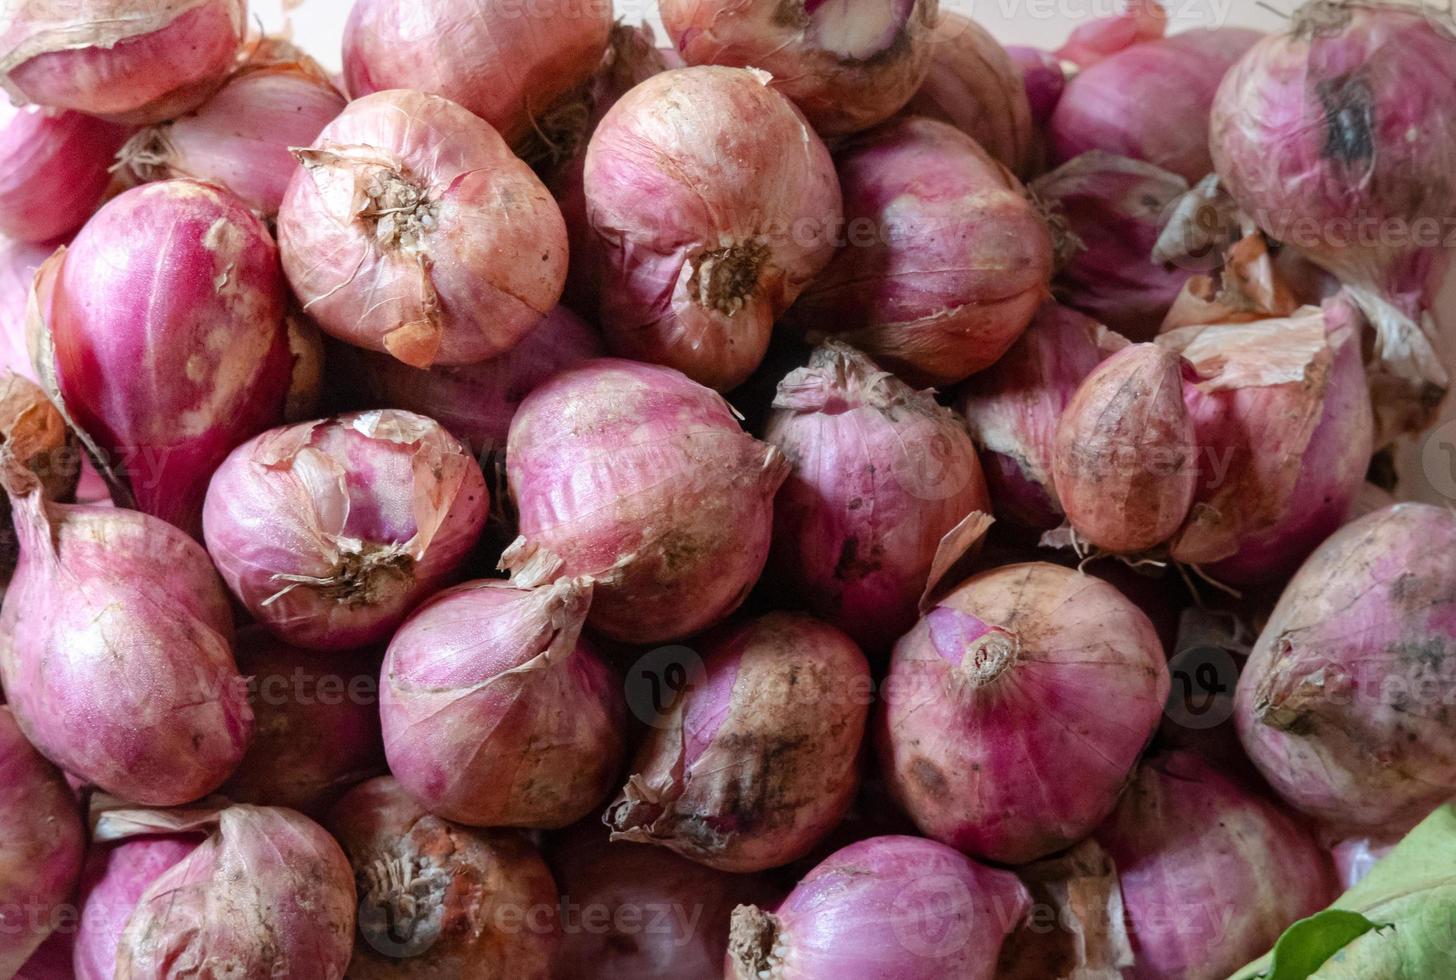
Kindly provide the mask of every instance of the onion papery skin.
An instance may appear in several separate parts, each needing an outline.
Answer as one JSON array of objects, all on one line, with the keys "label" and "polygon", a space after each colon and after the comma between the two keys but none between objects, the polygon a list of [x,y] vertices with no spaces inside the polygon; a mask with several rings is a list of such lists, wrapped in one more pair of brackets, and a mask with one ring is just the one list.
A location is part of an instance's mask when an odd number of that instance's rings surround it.
[{"label": "onion papery skin", "polygon": [[229,588],[255,618],[287,643],[318,650],[353,649],[385,640],[415,605],[445,584],[476,543],[486,519],[490,498],[479,464],[437,422],[402,410],[376,410],[275,429],[239,446],[218,469],[209,487],[203,525],[209,553]]},{"label": "onion papery skin", "polygon": [[923,387],[952,384],[994,363],[1019,336],[1048,295],[1052,271],[1052,238],[1018,181],[969,137],[943,122],[914,117],[894,121],[852,141],[835,158],[845,200],[846,244],[805,292],[791,313],[791,323],[812,333],[833,332],[912,384]]},{"label": "onion papery skin", "polygon": [[671,70],[652,76],[622,97],[599,123],[588,148],[583,179],[592,268],[599,284],[599,319],[609,347],[616,355],[672,366],[702,384],[726,392],[744,381],[764,359],[773,324],[832,257],[841,219],[841,195],[828,151],[787,99],[771,89],[763,72],[735,68],[700,67]]},{"label": "onion papery skin", "polygon": [[464,825],[561,828],[587,815],[607,796],[623,762],[626,720],[620,682],[580,635],[592,595],[589,581],[563,580],[528,591],[498,580],[482,580],[442,592],[411,616],[391,641],[382,671],[380,707],[390,770],[413,797],[432,813]]},{"label": "onion papery skin", "polygon": [[1305,828],[1278,807],[1225,776],[1192,752],[1176,752],[1153,757],[1144,763],[1113,814],[1094,837],[1114,860],[1135,960],[1123,974],[1131,980],[1219,980],[1270,947],[1287,926],[1318,911],[1337,896],[1330,859]]},{"label": "onion papery skin", "polygon": [[975,139],[990,155],[1013,173],[1026,174],[1036,137],[1027,87],[1021,72],[1008,53],[992,35],[976,22],[953,12],[944,11],[932,37],[933,53],[927,78],[905,108],[906,113],[945,121]]},{"label": "onion papery skin", "polygon": [[640,645],[681,638],[719,623],[741,605],[763,570],[770,546],[773,497],[789,471],[780,451],[745,435],[723,397],[668,368],[605,358],[565,371],[536,389],[522,404],[511,426],[506,467],[522,538],[502,558],[502,565],[529,579],[527,566],[533,556],[554,555],[566,577],[592,577],[595,587],[588,625],[608,637]]},{"label": "onion papery skin", "polygon": [[525,839],[515,832],[466,828],[427,813],[392,777],[380,777],[358,786],[334,807],[328,825],[351,859],[360,896],[359,929],[348,975],[355,980],[431,980],[435,978],[548,980],[551,955],[559,941],[556,886],[545,863]]},{"label": "onion papery skin", "polygon": [[1033,137],[1034,142],[1040,142],[1040,130],[1046,126],[1063,94],[1067,83],[1067,73],[1059,59],[1052,53],[1036,48],[1012,45],[1005,49],[1013,64],[1020,74],[1029,105],[1031,120],[1034,126]]},{"label": "onion papery skin", "polygon": [[473,363],[506,352],[558,303],[565,278],[568,255],[564,222],[548,191],[489,124],[447,99],[410,90],[390,90],[357,99],[321,131],[309,149],[296,151],[302,167],[295,172],[278,213],[279,242],[285,271],[298,299],[326,333],[357,346],[388,353],[413,367]]},{"label": "onion papery skin", "polygon": [[1169,20],[1168,11],[1159,0],[1127,0],[1124,11],[1115,16],[1096,19],[1075,27],[1062,47],[1055,54],[1062,61],[1069,62],[1078,69],[1084,69],[1136,45],[1165,38]]},{"label": "onion papery skin", "polygon": [[132,510],[46,503],[34,485],[5,474],[22,553],[0,614],[0,678],[21,729],[42,754],[74,776],[123,798],[153,805],[175,805],[194,800],[216,789],[239,764],[251,735],[252,715],[232,653],[232,610],[202,546],[166,523]]},{"label": "onion papery skin", "polygon": [[1183,398],[1184,363],[1175,352],[1147,343],[1125,347],[1094,369],[1068,403],[1057,426],[1053,458],[1053,480],[1068,521],[1077,535],[1107,552],[1126,554],[1148,550],[1169,540],[1184,522],[1193,503],[1199,476],[1196,430]]},{"label": "onion papery skin", "polygon": [[936,403],[931,392],[917,392],[851,348],[831,340],[817,350],[806,367],[789,374],[780,385],[764,438],[783,452],[793,469],[775,501],[775,530],[769,568],[772,581],[819,616],[841,628],[867,651],[884,652],[913,625],[941,540],[973,511],[989,512],[991,505],[975,448],[959,417]]},{"label": "onion papery skin", "polygon": [[[23,377],[0,370],[0,453],[7,454],[39,480],[42,495],[48,500],[67,502],[73,501],[80,475],[80,450],[61,415],[38,386]],[[20,544],[11,516],[11,506],[8,498],[0,498],[0,576],[8,576],[18,561]]]},{"label": "onion papery skin", "polygon": [[249,679],[250,701],[255,717],[254,738],[238,768],[219,791],[233,802],[289,808],[317,819],[351,787],[385,770],[379,719],[377,675],[371,663],[359,664],[350,659],[330,662],[313,652],[285,645],[256,624],[239,631],[234,651],[241,672]]},{"label": "onion papery skin", "polygon": [[1031,908],[1031,897],[1013,873],[985,867],[939,843],[909,836],[874,837],[836,851],[810,872],[772,912],[749,905],[735,910],[725,980],[817,980],[830,976],[850,980],[919,980],[930,977],[988,980],[994,976],[1001,944]]},{"label": "onion papery skin", "polygon": [[541,127],[558,104],[586,84],[602,59],[614,21],[610,0],[579,0],[527,8],[501,0],[355,0],[345,31],[343,52],[345,77],[350,96],[355,99],[387,89],[413,89],[450,99],[485,120],[513,145]]},{"label": "onion papery skin", "polygon": [[139,509],[196,535],[208,478],[234,446],[282,420],[292,367],[284,315],[285,289],[276,247],[265,225],[234,196],[214,186],[189,180],[172,180],[135,188],[110,201],[36,277],[37,311],[47,330],[38,363],[47,387],[94,446]]},{"label": "onion papery skin", "polygon": [[715,65],[762,69],[774,77],[773,86],[796,104],[818,132],[827,137],[856,133],[883,121],[904,107],[925,79],[938,41],[935,31],[939,13],[938,0],[899,0],[872,8],[852,3],[762,0],[733,4],[722,0],[664,0],[659,5],[664,25],[678,50],[690,65]]},{"label": "onion papery skin", "polygon": [[1093,149],[1146,162],[1196,184],[1215,169],[1207,137],[1211,109],[1222,80],[1236,62],[1262,37],[1258,32],[1238,28],[1224,27],[1195,30],[1133,46],[1082,71],[1068,83],[1048,126],[1054,160],[1063,163]]},{"label": "onion papery skin", "polygon": [[1374,420],[1359,346],[1364,319],[1351,301],[1337,298],[1323,308],[1305,307],[1290,318],[1261,320],[1250,324],[1185,328],[1162,335],[1158,344],[1176,351],[1191,364],[1198,378],[1185,386],[1185,398],[1200,448],[1198,490],[1190,517],[1171,545],[1173,559],[1202,566],[1215,578],[1239,586],[1284,581],[1320,543],[1343,524],[1370,465]]},{"label": "onion papery skin", "polygon": [[513,349],[494,357],[471,365],[439,366],[426,370],[414,368],[386,355],[351,348],[342,354],[344,376],[365,392],[364,396],[372,406],[405,409],[438,421],[479,459],[506,446],[510,424],[521,402],[540,384],[566,369],[604,354],[600,333],[564,306],[558,306],[538,322]]},{"label": "onion papery skin", "polygon": [[1284,591],[1241,676],[1236,692],[1235,719],[1242,743],[1261,773],[1286,801],[1318,819],[1341,828],[1379,833],[1386,826],[1415,822],[1456,792],[1456,738],[1453,734],[1449,661],[1456,650],[1456,582],[1449,558],[1456,541],[1456,519],[1447,509],[1421,504],[1397,504],[1346,525],[1317,548]]},{"label": "onion papery skin", "polygon": [[114,980],[117,948],[121,935],[144,892],[160,875],[190,854],[204,838],[199,833],[136,837],[112,843],[96,843],[87,853],[79,888],[80,918],[76,933],[72,962],[76,980]]},{"label": "onion papery skin", "polygon": [[147,124],[178,115],[202,103],[232,70],[246,29],[246,0],[167,0],[159,3],[134,0],[82,0],[78,3],[57,3],[52,0],[18,0],[0,34],[0,83],[16,104],[34,103],[130,124]]},{"label": "onion papery skin", "polygon": [[78,878],[86,845],[78,804],[61,773],[27,742],[10,709],[0,705],[0,818],[6,830],[0,848],[0,975],[13,976],[60,923],[58,917]]},{"label": "onion papery skin", "polygon": [[0,101],[0,233],[16,240],[35,243],[49,242],[79,229],[97,208],[110,182],[112,157],[126,139],[126,128],[75,112],[46,110],[38,107],[15,108]]},{"label": "onion papery skin", "polygon": [[782,865],[807,854],[843,817],[856,791],[859,750],[869,703],[869,665],[850,638],[830,625],[800,614],[773,613],[704,638],[702,684],[681,696],[641,746],[625,788],[603,815],[614,841],[657,844],[720,871],[752,872]]},{"label": "onion papery skin", "polygon": [[1089,317],[1051,301],[1043,306],[1027,329],[996,364],[967,380],[960,389],[956,404],[980,453],[996,516],[1017,525],[1042,530],[1056,528],[1064,517],[1053,481],[1054,441],[1060,415],[1084,380],[1105,357],[1105,328]]},{"label": "onion papery skin", "polygon": [[1085,837],[1111,812],[1139,757],[1158,726],[1170,684],[1161,643],[1149,618],[1105,581],[1043,562],[1001,567],[968,580],[939,603],[896,645],[877,729],[882,768],[892,794],[926,835],[977,857],[1004,863],[1026,863],[1062,849]]}]

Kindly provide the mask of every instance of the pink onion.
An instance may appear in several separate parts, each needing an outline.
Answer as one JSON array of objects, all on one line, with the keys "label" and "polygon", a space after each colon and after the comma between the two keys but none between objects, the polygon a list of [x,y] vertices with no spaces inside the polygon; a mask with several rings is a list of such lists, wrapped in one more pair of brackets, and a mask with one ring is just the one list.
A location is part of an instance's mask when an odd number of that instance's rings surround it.
[{"label": "pink onion", "polygon": [[1149,618],[1105,581],[1042,562],[1003,567],[971,578],[940,602],[895,647],[878,727],[882,769],[893,793],[926,835],[976,856],[1007,863],[1027,862],[1062,849],[1088,835],[1111,811],[1138,758],[1158,726],[1170,684],[1161,643]]},{"label": "pink onion", "polygon": [[1032,122],[1038,129],[1046,126],[1063,94],[1068,80],[1067,73],[1057,56],[1041,49],[1023,46],[1012,45],[1005,48],[1010,59],[1019,72],[1028,101]]},{"label": "pink onion", "polygon": [[777,498],[770,568],[777,584],[819,616],[839,626],[868,651],[885,650],[914,623],[941,540],[973,511],[989,512],[991,504],[973,443],[956,415],[936,404],[930,392],[917,392],[848,346],[831,340],[816,351],[807,367],[791,373],[780,385],[764,438],[781,449],[793,468]]},{"label": "pink onion", "polygon": [[1369,838],[1357,838],[1339,842],[1331,850],[1340,888],[1347,891],[1364,879],[1379,861],[1389,854],[1399,840],[1373,840]]},{"label": "pink onion", "polygon": [[868,5],[836,0],[757,0],[751,3],[722,0],[662,0],[658,7],[669,36],[689,64],[761,69],[773,76],[773,86],[794,101],[817,131],[828,137],[857,132],[885,120],[904,107],[925,79],[936,42],[937,0],[902,0]]},{"label": "pink onion", "polygon": [[129,492],[137,508],[195,533],[210,474],[237,443],[281,421],[292,367],[283,319],[285,289],[274,244],[264,224],[230,194],[208,184],[177,179],[136,188],[112,200],[82,229],[70,247],[49,260],[37,276],[37,309],[47,331],[37,359],[47,386]]},{"label": "pink onion", "polygon": [[1031,901],[1023,885],[1012,873],[985,867],[942,845],[911,836],[874,837],[837,851],[811,871],[772,912],[748,904],[735,910],[725,976],[729,980],[921,980],[932,977],[991,980],[1002,943],[1030,909]]},{"label": "pink onion", "polygon": [[1068,39],[1056,53],[1057,57],[1079,68],[1087,68],[1135,45],[1158,40],[1165,36],[1169,18],[1167,10],[1161,0],[1126,0],[1123,11],[1115,16],[1096,19],[1076,27],[1072,30]]},{"label": "pink onion", "polygon": [[567,266],[565,231],[559,210],[539,180],[488,124],[444,98],[397,89],[355,100],[321,132],[310,149],[295,151],[303,167],[295,173],[278,214],[279,240],[285,269],[296,295],[325,332],[355,345],[388,353],[414,367],[473,363],[507,351],[559,300]]},{"label": "pink onion", "polygon": [[393,778],[381,776],[356,788],[335,806],[328,824],[351,859],[360,892],[359,931],[349,972],[351,980],[432,980],[446,976],[465,980],[547,980],[551,956],[558,941],[557,891],[549,870],[534,849],[515,832],[468,829],[448,822],[421,809]]},{"label": "pink onion", "polygon": [[187,176],[225,186],[251,208],[268,218],[276,215],[298,165],[289,148],[311,145],[324,127],[344,110],[346,103],[318,64],[302,55],[257,54],[204,103],[187,115],[144,129],[133,137],[120,158],[144,180]]},{"label": "pink onion", "polygon": [[1049,124],[1052,153],[1057,162],[1066,162],[1088,151],[1097,150],[1146,162],[1195,183],[1214,171],[1207,130],[1213,100],[1226,73],[1262,36],[1256,32],[1240,28],[1220,27],[1196,30],[1135,45],[1093,65],[1071,79]]},{"label": "pink onion", "polygon": [[1281,810],[1216,771],[1196,755],[1180,751],[1145,762],[1111,818],[1095,834],[1114,861],[1135,958],[1123,975],[1131,980],[1219,980],[1270,947],[1288,925],[1321,909],[1336,896],[1330,860],[1305,830]]},{"label": "pink onion", "polygon": [[153,122],[181,114],[205,100],[232,68],[245,31],[246,0],[173,0],[161,3],[138,0],[19,0],[8,9],[6,23],[0,33],[0,83],[18,105],[30,102],[134,124]]},{"label": "pink onion", "polygon": [[227,584],[251,614],[286,642],[311,649],[341,650],[385,640],[413,606],[445,584],[474,545],[485,523],[490,499],[480,467],[437,422],[405,411],[377,410],[275,429],[236,448],[216,471],[207,495],[203,526],[208,550]]},{"label": "pink onion", "polygon": [[[80,472],[80,456],[79,449],[63,418],[37,385],[15,374],[0,372],[0,451],[39,480],[41,493],[47,500],[66,501],[73,499]],[[18,561],[20,544],[11,516],[11,506],[8,498],[0,498],[0,576],[8,575]]]},{"label": "pink onion", "polygon": [[771,90],[763,72],[705,66],[654,74],[619,100],[597,127],[588,150],[583,178],[594,272],[600,280],[600,321],[611,349],[619,355],[675,367],[700,383],[726,391],[745,380],[762,362],[774,322],[830,259],[840,224],[841,201],[829,153],[786,99]]},{"label": "pink onion", "polygon": [[1326,3],[1307,3],[1294,17],[1289,33],[1266,38],[1228,75],[1212,111],[1212,148],[1219,175],[1239,205],[1268,235],[1297,249],[1348,284],[1376,327],[1374,382],[1382,389],[1377,405],[1383,436],[1419,427],[1432,417],[1450,380],[1434,342],[1441,328],[1436,298],[1456,209],[1456,185],[1448,178],[1456,151],[1456,107],[1449,96],[1456,84],[1456,36],[1440,16],[1401,4],[1376,2]]},{"label": "pink onion", "polygon": [[97,208],[112,178],[109,171],[113,156],[127,136],[125,128],[74,112],[44,110],[36,107],[14,108],[0,99],[0,233],[26,242],[47,242],[77,230]]},{"label": "pink onion", "polygon": [[76,800],[61,774],[27,742],[9,708],[0,705],[0,820],[5,830],[0,842],[0,975],[11,977],[58,926],[62,903],[68,900],[78,876],[85,850],[85,834]]},{"label": "pink onion", "polygon": [[527,591],[498,580],[472,582],[441,593],[410,617],[392,639],[383,666],[380,710],[390,769],[415,800],[440,817],[474,826],[563,827],[589,814],[608,793],[619,772],[624,750],[625,711],[621,683],[580,636],[592,595],[589,580],[566,580]]},{"label": "pink onion", "polygon": [[153,805],[174,805],[196,799],[217,788],[240,762],[251,734],[252,716],[231,650],[232,609],[202,546],[175,528],[145,514],[121,509],[53,504],[42,500],[36,479],[10,463],[4,472],[22,552],[0,616],[0,678],[22,730],[43,754],[75,776],[123,798]]},{"label": "pink onion", "polygon": [[435,419],[479,457],[505,447],[510,424],[520,404],[534,388],[561,371],[602,354],[601,334],[564,306],[558,306],[538,322],[512,350],[476,364],[416,369],[386,355],[352,349],[345,352],[344,375],[366,393],[365,397],[371,405],[405,409]]},{"label": "pink onion", "polygon": [[40,382],[27,341],[29,300],[36,272],[54,250],[50,247],[0,238],[0,371],[8,371],[33,381]]},{"label": "pink onion", "polygon": [[202,834],[137,836],[114,843],[96,843],[88,853],[80,887],[81,912],[72,961],[76,980],[115,980],[117,949],[122,933],[142,896],[157,878],[188,856],[203,840]]},{"label": "pink onion", "polygon": [[770,543],[773,497],[789,470],[781,452],[744,434],[723,398],[668,368],[607,359],[569,369],[536,389],[521,405],[511,426],[506,466],[522,537],[501,560],[527,588],[538,575],[535,565],[558,558],[567,577],[591,576],[595,584],[589,624],[611,638],[642,644],[684,637],[722,621],[742,603],[763,569]]},{"label": "pink onion", "polygon": [[1016,179],[967,136],[942,122],[908,117],[892,122],[852,142],[836,159],[845,199],[846,245],[800,299],[793,312],[794,322],[812,332],[833,332],[915,385],[954,383],[993,364],[1019,336],[1047,296],[1052,269],[1052,243],[1043,222]]},{"label": "pink onion", "polygon": [[1063,411],[1081,384],[1117,342],[1099,323],[1070,309],[1048,301],[1019,339],[996,364],[966,381],[956,403],[979,450],[997,516],[1021,526],[1049,530],[1060,524],[1064,515],[1052,481],[1055,432]]},{"label": "pink onion", "polygon": [[139,836],[201,831],[208,836],[184,857],[156,877],[139,897],[116,946],[117,977],[296,976],[341,980],[350,957],[357,899],[349,862],[338,844],[317,824],[294,811],[280,808],[239,805],[195,810],[110,810],[98,818],[95,835],[99,842]]},{"label": "pink onion", "polygon": [[804,855],[840,821],[854,796],[857,782],[857,761],[870,695],[869,666],[853,641],[833,627],[801,614],[773,613],[705,639],[704,677],[681,695],[642,745],[625,788],[603,816],[615,840],[657,844],[718,870],[744,872],[776,867]]},{"label": "pink onion", "polygon": [[1341,827],[1377,831],[1386,825],[1415,821],[1456,793],[1456,736],[1448,722],[1453,685],[1445,657],[1456,631],[1456,573],[1448,559],[1456,540],[1456,517],[1447,509],[1421,504],[1399,504],[1348,524],[1317,548],[1286,589],[1260,637],[1240,679],[1235,704],[1239,735],[1254,764],[1284,799],[1305,812]]},{"label": "pink onion", "polygon": [[355,0],[344,35],[344,71],[350,95],[355,99],[384,89],[413,89],[445,97],[481,117],[513,144],[532,133],[540,120],[590,78],[603,57],[614,18],[609,0],[572,0],[549,4],[523,5],[502,0]]}]

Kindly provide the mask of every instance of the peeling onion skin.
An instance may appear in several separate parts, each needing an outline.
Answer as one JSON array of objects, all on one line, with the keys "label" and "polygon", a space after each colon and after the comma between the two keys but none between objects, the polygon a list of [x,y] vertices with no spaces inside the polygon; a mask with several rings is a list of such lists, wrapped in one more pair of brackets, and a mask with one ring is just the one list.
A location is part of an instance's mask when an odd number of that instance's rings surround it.
[{"label": "peeling onion skin", "polygon": [[1378,833],[1387,826],[1413,823],[1456,792],[1456,738],[1453,733],[1448,661],[1456,648],[1456,578],[1449,559],[1456,542],[1456,519],[1447,509],[1421,504],[1398,504],[1354,521],[1333,535],[1315,551],[1288,585],[1246,665],[1235,693],[1235,719],[1242,743],[1260,772],[1288,803],[1334,827]]},{"label": "peeling onion skin", "polygon": [[519,513],[520,540],[502,557],[502,567],[521,573],[532,557],[544,553],[561,559],[561,574],[595,580],[589,627],[606,636],[636,645],[682,638],[718,624],[740,606],[762,572],[770,546],[773,498],[789,469],[780,451],[745,435],[723,397],[668,368],[605,358],[567,370],[536,389],[522,404],[511,426],[507,457],[508,482]]},{"label": "peeling onion skin", "polygon": [[559,301],[568,263],[566,233],[561,213],[545,187],[487,123],[446,99],[409,90],[388,90],[355,100],[320,133],[310,149],[296,152],[302,166],[293,176],[278,214],[279,242],[285,270],[298,300],[327,334],[366,349],[386,352],[414,367],[474,363],[508,351]]},{"label": "peeling onion skin", "polygon": [[1320,910],[1337,896],[1331,861],[1309,832],[1281,809],[1228,778],[1192,752],[1174,752],[1145,761],[1111,818],[1094,835],[1114,862],[1136,960],[1123,974],[1131,980],[1220,980],[1271,947],[1289,925]]},{"label": "peeling onion skin", "polygon": [[137,0],[83,0],[79,3],[58,3],[53,0],[19,0],[0,39],[0,82],[18,104],[32,102],[49,107],[74,110],[118,122],[140,125],[174,117],[202,103],[232,69],[246,30],[246,0],[176,0],[160,3]]},{"label": "peeling onion skin", "polygon": [[840,226],[841,198],[829,152],[791,104],[770,88],[762,72],[734,68],[700,67],[666,71],[652,76],[622,97],[600,122],[588,147],[583,178],[593,269],[598,278],[600,322],[610,349],[618,356],[667,365],[712,388],[727,392],[741,383],[763,362],[774,323],[831,258]]},{"label": "peeling onion skin", "polygon": [[77,230],[97,208],[111,180],[110,168],[113,156],[127,137],[126,128],[75,112],[55,112],[35,107],[13,108],[0,97],[0,234],[23,242],[46,243]]},{"label": "peeling onion skin", "polygon": [[800,614],[773,613],[736,627],[728,627],[703,639],[704,676],[701,684],[681,697],[642,743],[626,786],[603,815],[614,841],[655,844],[721,871],[752,872],[780,866],[807,854],[843,818],[857,790],[859,753],[870,697],[869,665],[850,638],[830,625]]},{"label": "peeling onion skin", "polygon": [[970,138],[947,124],[921,118],[896,120],[853,140],[836,158],[845,204],[846,244],[800,298],[789,316],[793,325],[810,333],[833,333],[914,385],[928,387],[953,384],[996,362],[1022,332],[1048,296],[1053,262],[1051,237],[1019,182]]},{"label": "peeling onion skin", "polygon": [[211,556],[228,587],[255,618],[287,643],[315,650],[348,650],[385,640],[415,605],[445,584],[478,540],[488,514],[489,496],[481,469],[460,443],[432,420],[399,410],[375,410],[274,429],[236,448],[213,475],[204,516],[205,539]]},{"label": "peeling onion skin", "polygon": [[917,392],[848,346],[830,340],[816,351],[807,367],[791,373],[780,385],[764,438],[781,450],[794,469],[775,500],[775,531],[769,566],[772,581],[819,616],[845,630],[866,652],[886,652],[918,619],[917,603],[925,590],[940,541],[974,510],[989,513],[991,505],[975,448],[960,418],[936,404],[932,392]]},{"label": "peeling onion skin", "polygon": [[139,509],[197,535],[208,478],[235,445],[282,421],[293,366],[284,319],[285,291],[276,247],[265,225],[226,190],[192,180],[173,180],[138,187],[112,199],[36,277],[37,303],[48,332],[49,357],[39,365],[53,395],[57,390],[71,419],[99,448]]},{"label": "peeling onion skin", "polygon": [[0,843],[0,974],[9,977],[16,973],[56,925],[62,904],[68,900],[79,874],[86,847],[85,833],[76,800],[62,775],[26,741],[9,708],[0,705],[0,824],[5,828]]},{"label": "peeling onion skin", "polygon": [[88,851],[79,889],[80,918],[71,962],[76,980],[114,980],[117,948],[121,936],[142,895],[159,876],[182,860],[196,848],[203,838],[198,833],[136,837],[113,843],[96,843]]},{"label": "peeling onion skin", "polygon": [[757,0],[735,3],[724,0],[663,0],[658,4],[664,27],[688,64],[761,69],[774,76],[773,86],[794,102],[818,132],[828,138],[861,131],[885,120],[905,106],[927,75],[935,42],[933,36],[939,10],[938,0],[895,0],[873,7],[840,0]]},{"label": "peeling onion skin", "polygon": [[979,858],[1012,864],[1036,860],[1083,839],[1111,812],[1138,759],[1159,725],[1170,683],[1162,646],[1149,618],[1105,581],[1057,566],[1033,563],[1005,567],[973,577],[944,599],[896,645],[877,726],[881,766],[892,794],[926,835]]},{"label": "peeling onion skin", "polygon": [[724,980],[920,980],[955,977],[959,980],[992,980],[1003,941],[1032,907],[1031,896],[1012,872],[987,868],[936,842],[908,836],[873,837],[836,851],[809,873],[773,911],[742,905],[735,911]]},{"label": "peeling onion skin", "polygon": [[[47,500],[69,502],[74,499],[80,475],[81,455],[79,447],[61,415],[39,387],[27,379],[0,369],[0,453],[11,457],[39,480],[42,494]],[[12,509],[8,497],[0,497],[0,578],[7,577],[14,569],[19,556],[20,542],[11,517]]]},{"label": "peeling onion skin", "polygon": [[360,897],[359,932],[348,974],[354,980],[433,980],[442,976],[465,980],[548,980],[550,959],[559,941],[556,886],[544,861],[516,832],[465,828],[430,814],[413,801],[393,777],[381,777],[362,784],[341,800],[332,812],[328,825],[351,858]]},{"label": "peeling onion skin", "polygon": [[386,89],[413,89],[450,99],[485,120],[513,145],[526,138],[555,105],[586,83],[601,61],[614,20],[610,0],[565,0],[559,3],[525,6],[501,0],[355,0],[343,40],[344,75],[350,95],[355,99]]},{"label": "peeling onion skin", "polygon": [[390,769],[408,793],[433,814],[469,826],[561,828],[592,812],[609,793],[623,762],[626,722],[621,682],[580,635],[591,600],[591,583],[584,580],[563,580],[527,591],[498,580],[481,580],[440,593],[410,617],[392,639],[381,673],[381,714]]},{"label": "peeling onion skin", "polygon": [[1194,425],[1183,398],[1184,363],[1176,353],[1153,344],[1134,344],[1116,353],[1093,370],[1066,406],[1057,427],[1053,456],[1053,481],[1069,522],[1078,535],[1107,552],[1129,554],[1151,549],[1172,537],[1183,523],[1193,503],[1198,481],[1198,447]]}]

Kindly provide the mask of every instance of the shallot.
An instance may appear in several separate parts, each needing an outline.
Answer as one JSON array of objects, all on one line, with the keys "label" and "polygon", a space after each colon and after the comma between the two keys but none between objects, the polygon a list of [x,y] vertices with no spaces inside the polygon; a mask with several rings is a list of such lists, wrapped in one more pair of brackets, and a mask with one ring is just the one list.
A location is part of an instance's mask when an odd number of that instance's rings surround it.
[{"label": "shallot", "polygon": [[111,181],[110,168],[113,156],[126,138],[126,128],[75,112],[47,110],[37,107],[14,108],[0,99],[0,234],[25,242],[49,242],[75,231],[94,213]]},{"label": "shallot", "polygon": [[29,350],[28,333],[28,306],[36,272],[55,249],[46,246],[0,238],[0,371],[8,371],[35,382],[40,381]]},{"label": "shallot", "polygon": [[1068,39],[1056,53],[1057,58],[1083,69],[1136,45],[1165,38],[1169,17],[1168,12],[1161,0],[1126,0],[1124,10],[1116,16],[1095,19],[1073,28]]},{"label": "shallot", "polygon": [[111,843],[97,842],[88,853],[79,889],[80,918],[75,938],[72,962],[76,980],[115,980],[117,947],[123,931],[142,896],[156,879],[191,853],[204,838],[200,833],[139,836]]}]

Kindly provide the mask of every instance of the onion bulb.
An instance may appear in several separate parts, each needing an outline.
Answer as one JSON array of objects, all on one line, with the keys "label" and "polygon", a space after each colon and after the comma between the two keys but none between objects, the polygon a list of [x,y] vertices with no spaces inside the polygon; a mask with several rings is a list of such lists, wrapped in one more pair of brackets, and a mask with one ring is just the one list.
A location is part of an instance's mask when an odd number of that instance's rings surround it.
[{"label": "onion bulb", "polygon": [[54,251],[47,246],[0,238],[0,372],[7,371],[37,383],[39,378],[29,349],[29,310],[31,292],[37,270]]},{"label": "onion bulb", "polygon": [[[1067,73],[1061,61],[1052,53],[1036,48],[1012,45],[1006,48],[1007,53],[1020,73],[1028,100],[1032,121],[1037,130],[1045,128],[1064,92],[1067,81]],[[1042,134],[1036,131],[1037,143],[1041,143]]]},{"label": "onion bulb", "polygon": [[110,167],[113,156],[127,136],[123,127],[75,112],[46,110],[38,107],[15,108],[0,100],[0,234],[25,242],[49,242],[75,231],[92,215],[111,181]]},{"label": "onion bulb", "polygon": [[88,852],[79,888],[80,919],[77,927],[71,964],[76,980],[115,980],[117,947],[124,929],[142,896],[156,879],[191,853],[204,838],[199,832],[178,834],[137,836],[114,842],[95,842]]}]

